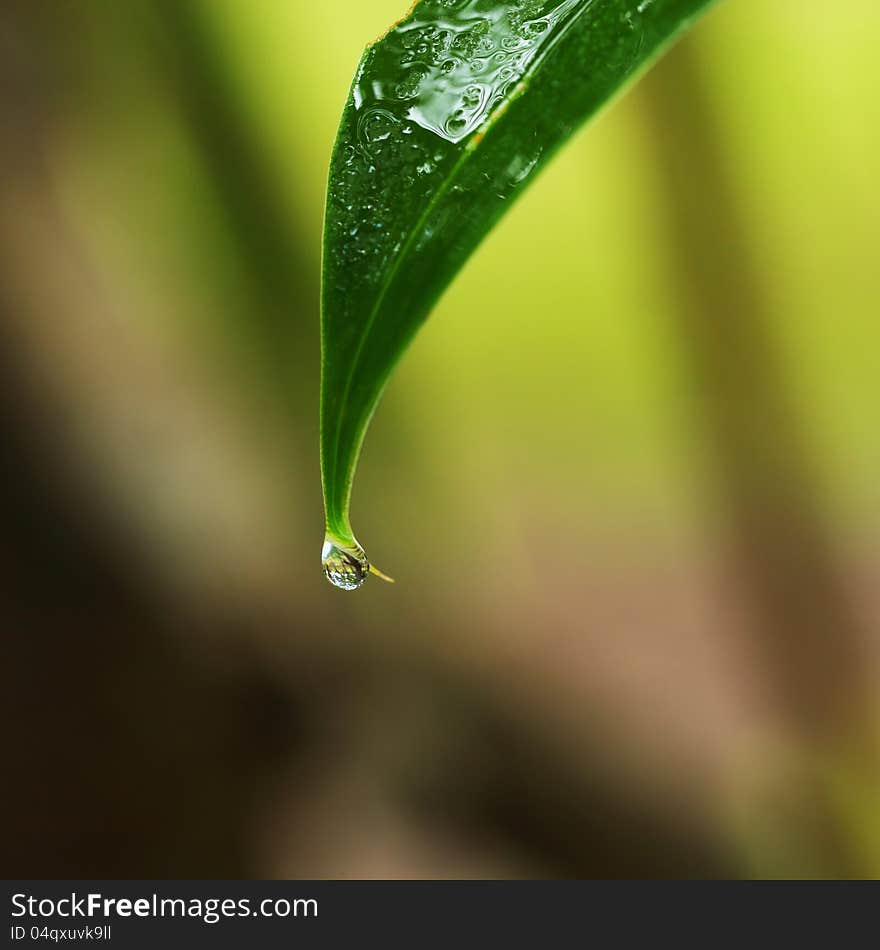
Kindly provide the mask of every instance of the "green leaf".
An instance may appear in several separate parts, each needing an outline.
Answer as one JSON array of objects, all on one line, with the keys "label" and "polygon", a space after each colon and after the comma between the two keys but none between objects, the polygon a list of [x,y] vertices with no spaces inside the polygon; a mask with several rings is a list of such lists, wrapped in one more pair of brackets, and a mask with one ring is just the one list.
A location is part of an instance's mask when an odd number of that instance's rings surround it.
[{"label": "green leaf", "polygon": [[348,514],[353,478],[366,428],[397,360],[466,259],[554,153],[588,117],[655,58],[712,0],[422,0],[405,17],[363,54],[345,107],[331,162],[325,222],[322,323],[321,457],[327,533],[323,566],[330,582],[349,590],[359,587],[370,567],[352,532]]}]

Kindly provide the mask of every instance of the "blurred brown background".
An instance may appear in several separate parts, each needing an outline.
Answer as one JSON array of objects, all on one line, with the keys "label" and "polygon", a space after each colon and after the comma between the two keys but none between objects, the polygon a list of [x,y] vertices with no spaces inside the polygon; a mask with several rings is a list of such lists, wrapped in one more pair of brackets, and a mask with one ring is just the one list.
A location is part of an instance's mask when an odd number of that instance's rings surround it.
[{"label": "blurred brown background", "polygon": [[317,453],[318,281],[324,174],[336,121],[362,45],[403,12],[403,1],[5,0],[0,15],[0,421],[3,473],[0,611],[4,681],[4,871],[8,877],[384,877],[875,876],[880,874],[880,488],[880,391],[877,4],[726,0],[637,88],[578,137],[494,233],[447,295],[396,376],[369,436],[354,499],[359,536],[398,583],[343,596],[325,584],[319,566],[322,519]]}]

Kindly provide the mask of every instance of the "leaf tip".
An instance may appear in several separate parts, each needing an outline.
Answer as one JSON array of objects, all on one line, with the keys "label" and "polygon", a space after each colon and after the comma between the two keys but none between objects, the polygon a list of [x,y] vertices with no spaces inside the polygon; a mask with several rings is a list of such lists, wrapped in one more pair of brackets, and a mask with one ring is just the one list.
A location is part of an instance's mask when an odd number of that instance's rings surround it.
[{"label": "leaf tip", "polygon": [[385,574],[373,565],[371,564],[369,568],[370,573],[376,576],[387,583],[394,584],[396,583],[395,579]]}]

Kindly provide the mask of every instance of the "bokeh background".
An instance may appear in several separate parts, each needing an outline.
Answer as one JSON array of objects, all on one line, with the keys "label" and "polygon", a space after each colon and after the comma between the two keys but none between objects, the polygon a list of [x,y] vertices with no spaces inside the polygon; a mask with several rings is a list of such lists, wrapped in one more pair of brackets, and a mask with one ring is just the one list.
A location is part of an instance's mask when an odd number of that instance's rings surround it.
[{"label": "bokeh background", "polygon": [[487,877],[880,876],[880,268],[878,3],[726,0],[639,86],[581,133],[502,222],[447,294],[397,373],[368,437],[354,496],[353,519],[373,558],[399,581],[345,596],[326,584],[319,567],[322,526],[317,439],[319,261],[325,173],[335,127],[361,47],[404,12],[405,0],[80,0],[4,0],[0,14],[0,304],[3,486],[0,541],[4,748],[5,877]]}]

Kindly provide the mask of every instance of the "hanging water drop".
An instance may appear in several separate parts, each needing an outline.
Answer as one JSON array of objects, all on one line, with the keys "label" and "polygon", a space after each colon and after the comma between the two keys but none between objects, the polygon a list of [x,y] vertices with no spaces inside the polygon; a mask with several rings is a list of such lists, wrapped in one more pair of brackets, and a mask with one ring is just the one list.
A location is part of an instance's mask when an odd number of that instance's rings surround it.
[{"label": "hanging water drop", "polygon": [[363,583],[371,569],[365,553],[359,545],[343,545],[333,540],[330,536],[326,536],[322,550],[322,565],[324,573],[328,581],[337,588],[349,591],[358,589]]},{"label": "hanging water drop", "polygon": [[364,551],[356,541],[349,543],[341,543],[328,533],[325,538],[322,550],[322,567],[327,580],[334,586],[340,589],[349,591],[358,589],[364,582],[368,574],[372,574],[389,583],[394,583],[394,579],[388,576],[369,563]]}]

